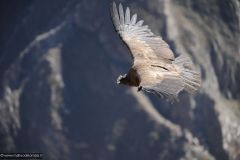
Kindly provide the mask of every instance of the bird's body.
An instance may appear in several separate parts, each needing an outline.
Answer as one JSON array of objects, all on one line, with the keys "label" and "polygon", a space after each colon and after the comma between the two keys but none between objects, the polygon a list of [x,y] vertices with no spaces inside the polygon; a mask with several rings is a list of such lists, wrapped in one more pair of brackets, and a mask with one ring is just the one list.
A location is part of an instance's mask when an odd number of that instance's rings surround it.
[{"label": "bird's body", "polygon": [[130,9],[127,7],[125,14],[121,3],[118,10],[115,3],[113,3],[112,13],[112,17],[114,25],[119,34],[122,39],[127,45],[131,52],[131,55],[133,59],[133,64],[131,68],[128,73],[123,76],[119,76],[117,83],[132,86],[138,87],[138,90],[143,90],[154,93],[159,96],[164,96],[170,99],[177,98],[179,91],[185,90],[190,93],[194,93],[200,86],[200,80],[201,82],[200,74],[193,69],[193,65],[190,58],[184,56],[180,56],[176,58],[166,42],[159,36],[155,36],[150,30],[147,25],[143,26],[143,20],[137,21],[137,15],[135,14],[130,18]]}]

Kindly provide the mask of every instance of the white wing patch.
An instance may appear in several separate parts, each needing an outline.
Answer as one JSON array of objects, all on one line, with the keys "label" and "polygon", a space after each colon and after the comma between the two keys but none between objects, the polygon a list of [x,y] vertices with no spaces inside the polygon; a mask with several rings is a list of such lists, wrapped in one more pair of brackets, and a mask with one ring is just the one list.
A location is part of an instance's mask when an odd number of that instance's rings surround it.
[{"label": "white wing patch", "polygon": [[145,91],[154,93],[155,94],[162,97],[165,97],[171,100],[171,101],[177,99],[178,95],[184,88],[184,83],[180,77],[172,75],[165,75],[167,76],[160,77],[156,77],[156,81],[157,79],[160,80],[156,83],[152,84],[140,84]]},{"label": "white wing patch", "polygon": [[124,10],[121,4],[119,4],[119,8],[117,9],[115,2],[113,2],[112,15],[113,22],[115,26],[116,29],[122,38],[125,43],[127,44],[131,51],[132,55],[132,56],[135,60],[137,58],[156,59],[156,58],[164,60],[174,60],[174,55],[173,53],[166,42],[159,36],[154,35],[148,27],[147,25],[143,25],[143,20],[137,21],[137,16],[135,13],[131,18],[130,11],[130,10],[127,6],[127,8],[124,15]]}]

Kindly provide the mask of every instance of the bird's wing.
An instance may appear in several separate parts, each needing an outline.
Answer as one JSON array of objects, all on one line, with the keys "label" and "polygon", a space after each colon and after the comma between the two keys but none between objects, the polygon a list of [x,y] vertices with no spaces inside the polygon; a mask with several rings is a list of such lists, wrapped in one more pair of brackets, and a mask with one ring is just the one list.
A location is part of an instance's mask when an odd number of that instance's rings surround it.
[{"label": "bird's wing", "polygon": [[174,55],[172,51],[169,47],[167,43],[159,36],[154,35],[148,27],[147,25],[143,25],[143,20],[137,21],[137,14],[134,14],[131,18],[130,11],[130,10],[127,6],[125,13],[123,8],[121,4],[119,4],[118,10],[115,2],[113,2],[113,5],[111,13],[112,13],[112,19],[115,27],[117,31],[120,35],[123,40],[127,45],[131,51],[133,60],[140,59],[158,59],[163,60],[167,62],[172,62],[170,61],[174,60]]},{"label": "bird's wing", "polygon": [[183,90],[184,88],[184,83],[180,76],[168,71],[164,71],[164,69],[160,68],[156,70],[157,69],[151,69],[143,68],[138,70],[141,81],[140,85],[144,91],[151,92],[161,97],[165,97],[170,100],[174,100],[177,99],[179,92]]}]

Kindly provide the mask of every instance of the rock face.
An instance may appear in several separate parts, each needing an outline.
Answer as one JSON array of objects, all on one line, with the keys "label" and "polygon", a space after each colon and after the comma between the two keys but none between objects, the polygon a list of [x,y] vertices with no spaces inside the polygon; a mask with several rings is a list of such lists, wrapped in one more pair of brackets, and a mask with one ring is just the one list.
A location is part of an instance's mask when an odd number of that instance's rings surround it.
[{"label": "rock face", "polygon": [[1,22],[0,52],[0,152],[43,152],[44,158],[53,160],[70,159],[95,160],[148,160],[167,159],[171,160],[184,159],[188,160],[199,159],[236,160],[240,159],[240,24],[240,3],[236,0],[160,0],[123,2],[123,6],[130,6],[132,12],[136,12],[150,27],[154,33],[162,35],[163,39],[167,41],[176,54],[185,54],[190,56],[199,70],[201,70],[203,81],[202,88],[196,96],[190,97],[183,92],[180,97],[180,102],[172,104],[149,94],[141,93],[136,93],[136,89],[116,85],[116,79],[118,75],[127,72],[132,63],[127,49],[123,44],[114,30],[110,17],[109,8],[111,1],[77,0],[46,0],[36,1],[22,0],[21,2],[1,4],[2,17]]}]

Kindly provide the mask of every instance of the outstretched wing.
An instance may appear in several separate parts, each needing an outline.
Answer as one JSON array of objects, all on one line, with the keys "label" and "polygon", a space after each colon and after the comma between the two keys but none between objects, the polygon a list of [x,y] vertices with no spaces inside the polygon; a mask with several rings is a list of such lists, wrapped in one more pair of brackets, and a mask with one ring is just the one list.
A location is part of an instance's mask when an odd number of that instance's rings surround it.
[{"label": "outstretched wing", "polygon": [[137,21],[137,14],[134,14],[131,18],[130,11],[130,10],[127,6],[125,13],[124,12],[122,5],[120,4],[118,10],[115,2],[113,2],[112,15],[112,19],[115,27],[118,32],[123,40],[127,45],[131,51],[132,55],[132,58],[135,60],[139,58],[150,59],[158,59],[170,62],[175,59],[174,58],[174,54],[173,53],[166,42],[159,36],[154,35],[148,27],[147,25],[143,25],[143,20]]},{"label": "outstretched wing", "polygon": [[140,85],[144,91],[151,92],[161,97],[165,97],[170,100],[174,100],[177,99],[179,93],[183,90],[184,90],[184,82],[178,74],[171,72],[164,70],[166,69],[156,67],[152,68],[146,68],[146,67],[139,69],[138,72],[140,76],[141,81]]}]

